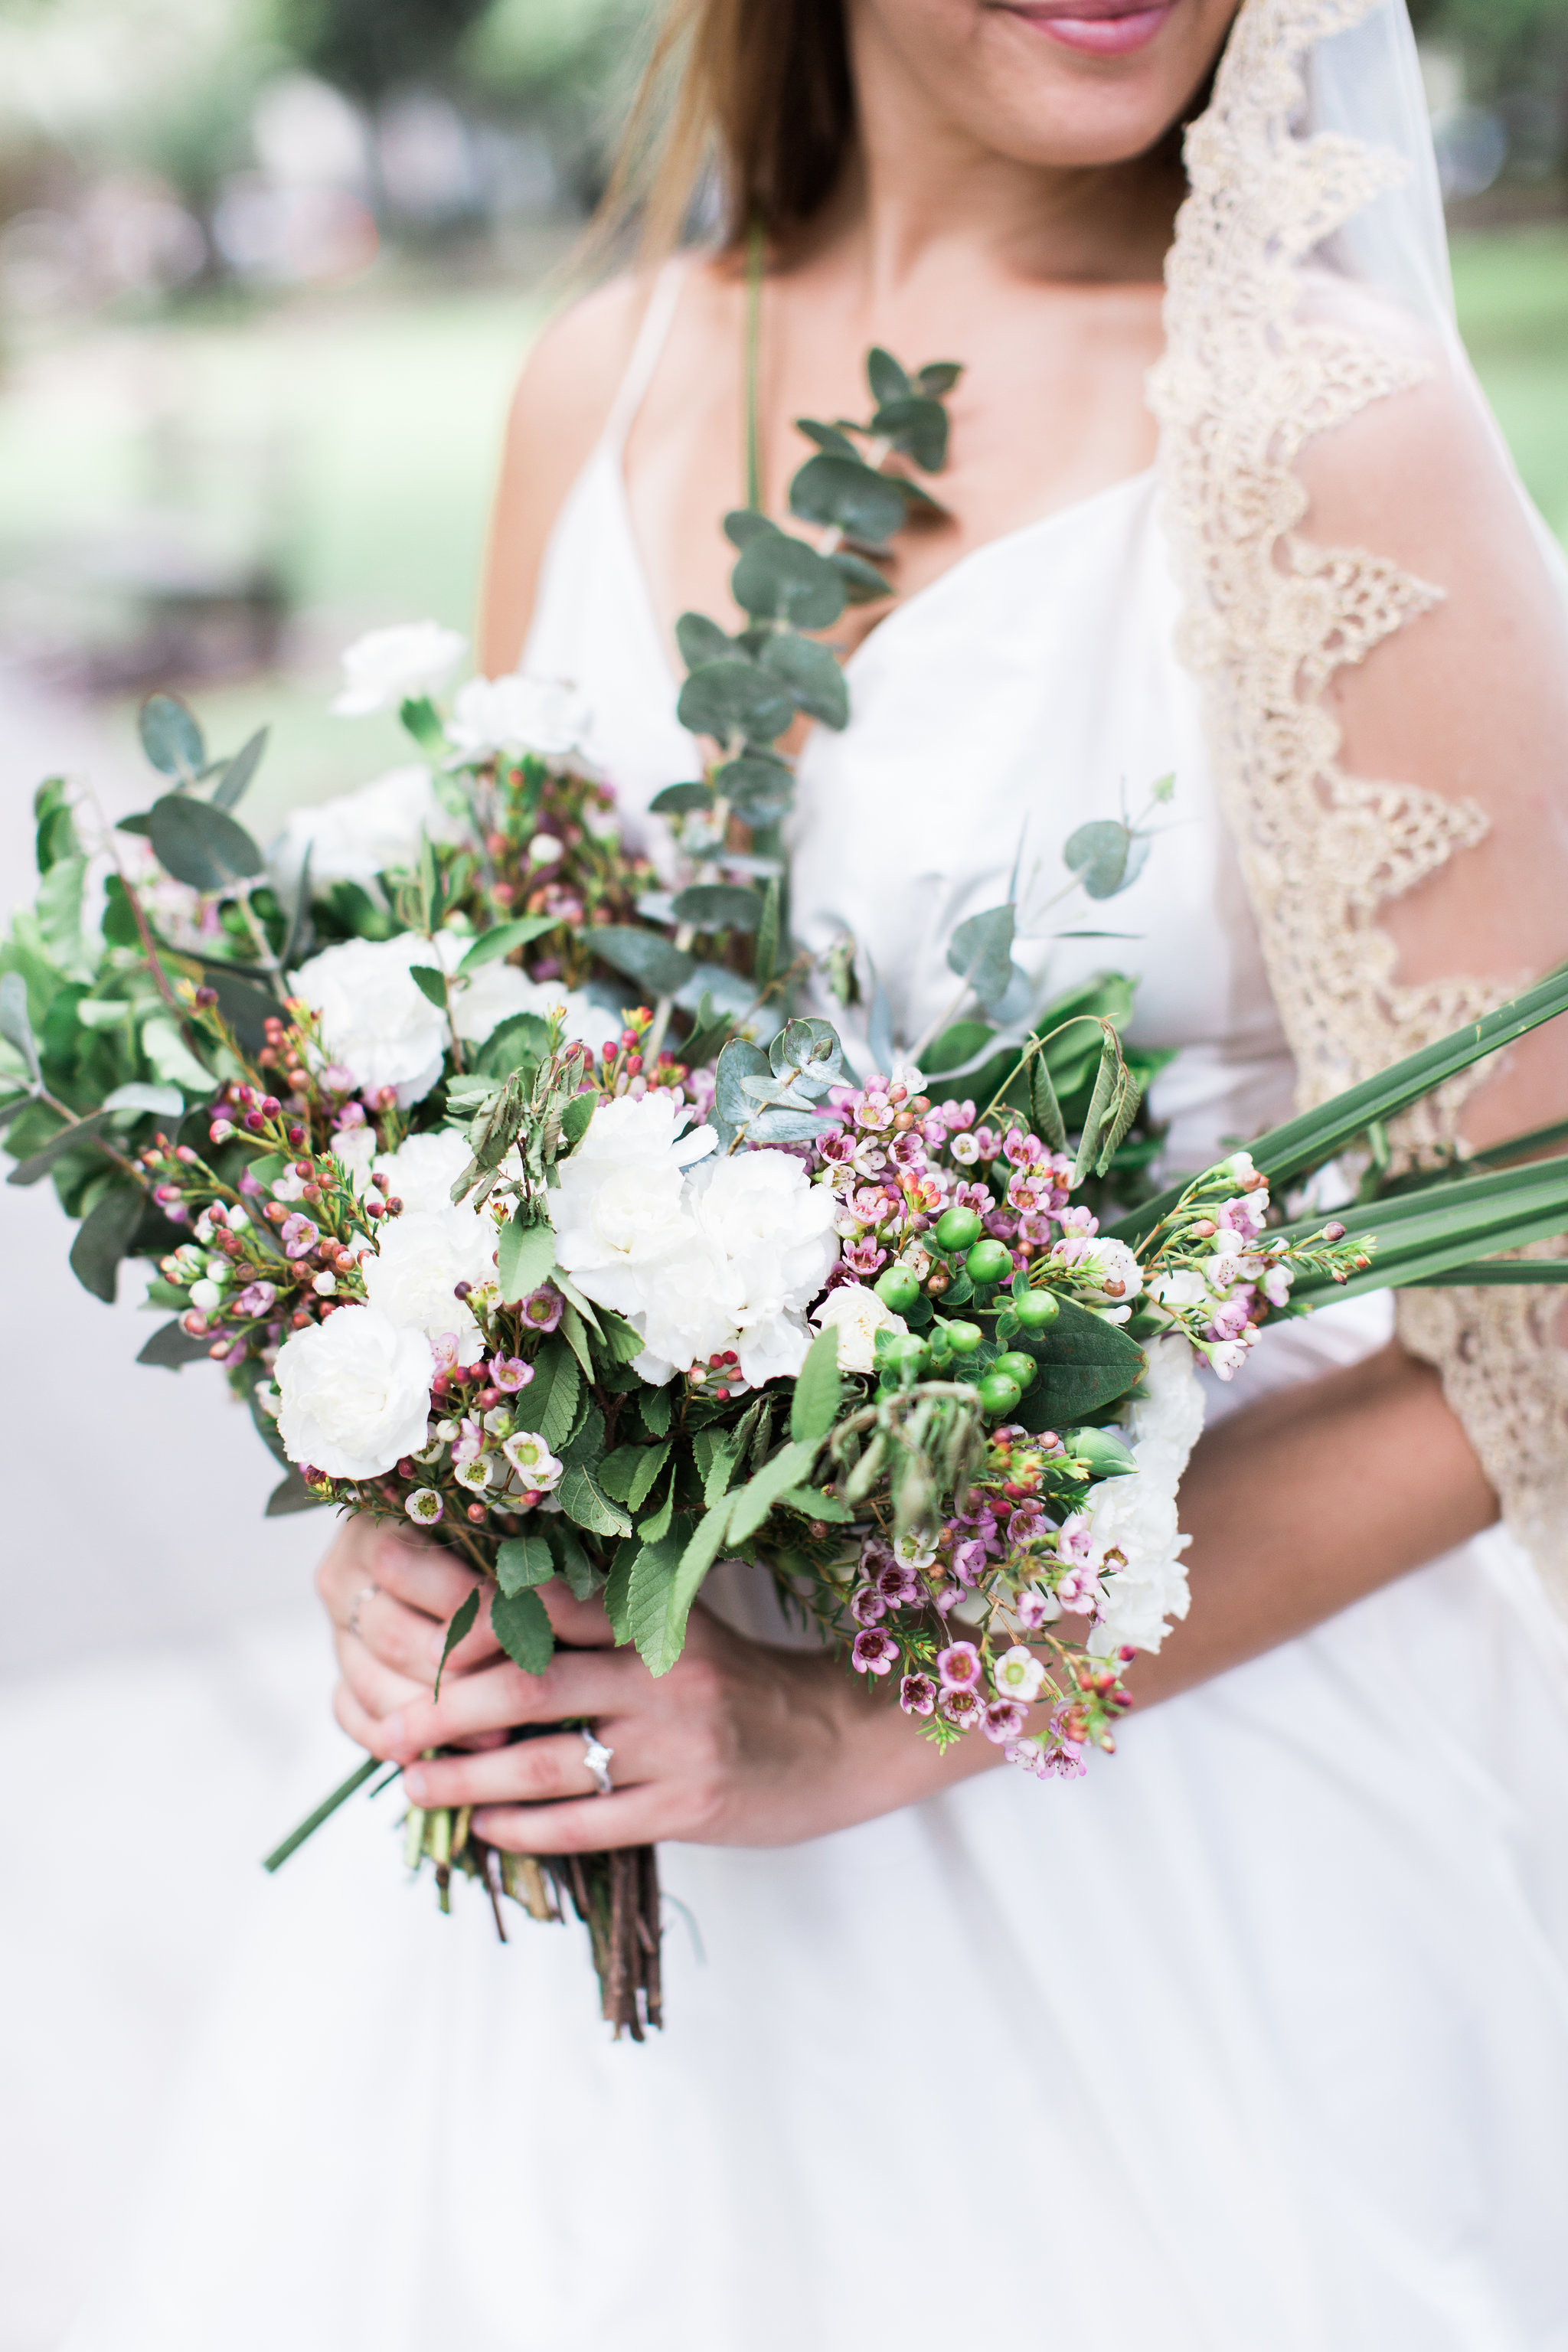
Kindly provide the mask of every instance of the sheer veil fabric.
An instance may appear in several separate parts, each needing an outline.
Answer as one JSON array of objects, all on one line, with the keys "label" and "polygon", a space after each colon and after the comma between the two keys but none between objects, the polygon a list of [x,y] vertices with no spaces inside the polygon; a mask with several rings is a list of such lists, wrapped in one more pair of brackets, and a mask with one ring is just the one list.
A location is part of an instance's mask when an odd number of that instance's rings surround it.
[{"label": "sheer veil fabric", "polygon": [[[1244,0],[1218,72],[1212,105],[1187,135],[1190,188],[1167,267],[1167,348],[1151,387],[1160,422],[1166,523],[1186,602],[1181,650],[1204,684],[1216,779],[1254,906],[1274,993],[1296,1060],[1303,1106],[1360,1079],[1504,1000],[1539,971],[1513,969],[1404,980],[1387,908],[1485,842],[1493,826],[1485,791],[1447,797],[1416,774],[1384,781],[1347,773],[1334,701],[1341,677],[1398,631],[1419,630],[1456,582],[1418,578],[1381,551],[1314,540],[1302,463],[1310,444],[1426,381],[1445,377],[1504,503],[1517,500],[1528,522],[1514,559],[1521,605],[1551,606],[1551,658],[1568,676],[1567,564],[1522,488],[1466,358],[1455,327],[1443,214],[1419,68],[1405,0]],[[1436,1364],[1510,1520],[1563,1605],[1568,1608],[1568,1355],[1556,1341],[1550,1289],[1498,1286],[1408,1293],[1400,1302],[1400,1332],[1413,1351]],[[1406,1160],[1463,1139],[1462,1094],[1416,1109],[1391,1138]],[[1557,864],[1560,898],[1568,881],[1560,833],[1546,823],[1530,854]],[[1510,1123],[1516,1132],[1561,1115],[1555,1104]],[[1539,677],[1498,682],[1530,693]]]}]

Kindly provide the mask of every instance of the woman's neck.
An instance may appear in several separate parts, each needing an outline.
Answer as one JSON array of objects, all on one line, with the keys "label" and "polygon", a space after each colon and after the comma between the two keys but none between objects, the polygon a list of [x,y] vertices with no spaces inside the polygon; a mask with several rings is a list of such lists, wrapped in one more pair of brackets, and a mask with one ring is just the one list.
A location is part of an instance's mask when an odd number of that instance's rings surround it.
[{"label": "woman's neck", "polygon": [[987,147],[935,104],[862,19],[855,29],[859,138],[838,192],[814,226],[807,242],[815,256],[832,256],[860,276],[870,303],[953,266],[1015,281],[1090,284],[1146,283],[1159,280],[1185,182],[1171,142],[1129,162],[1087,167],[1058,167],[1016,159]]}]

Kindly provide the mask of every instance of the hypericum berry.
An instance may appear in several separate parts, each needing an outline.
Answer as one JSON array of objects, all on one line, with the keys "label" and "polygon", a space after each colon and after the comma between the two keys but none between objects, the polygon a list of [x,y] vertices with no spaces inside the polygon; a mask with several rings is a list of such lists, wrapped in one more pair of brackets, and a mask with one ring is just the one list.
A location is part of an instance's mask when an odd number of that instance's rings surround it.
[{"label": "hypericum berry", "polygon": [[934,1236],[940,1247],[951,1251],[967,1250],[980,1239],[983,1229],[980,1215],[971,1208],[954,1207],[946,1210],[937,1222]]},{"label": "hypericum berry", "polygon": [[961,1355],[972,1354],[981,1344],[984,1334],[978,1325],[963,1320],[953,1319],[937,1327],[945,1336],[947,1344],[952,1352]]},{"label": "hypericum berry", "polygon": [[1020,1350],[1006,1350],[997,1359],[992,1368],[994,1371],[1005,1374],[1016,1383],[1021,1392],[1031,1386],[1038,1375],[1038,1367],[1033,1358]]},{"label": "hypericum berry", "polygon": [[1051,1291],[1045,1289],[1030,1289],[1013,1301],[1013,1311],[1020,1324],[1027,1330],[1042,1329],[1057,1320],[1059,1315],[1059,1302]]},{"label": "hypericum berry", "polygon": [[1012,1254],[1006,1244],[996,1239],[986,1237],[977,1241],[968,1251],[965,1259],[965,1268],[973,1283],[990,1285],[1001,1280],[1012,1272]]},{"label": "hypericum berry", "polygon": [[880,1275],[873,1286],[876,1296],[895,1314],[904,1315],[916,1302],[921,1295],[920,1285],[907,1266],[895,1264]]}]

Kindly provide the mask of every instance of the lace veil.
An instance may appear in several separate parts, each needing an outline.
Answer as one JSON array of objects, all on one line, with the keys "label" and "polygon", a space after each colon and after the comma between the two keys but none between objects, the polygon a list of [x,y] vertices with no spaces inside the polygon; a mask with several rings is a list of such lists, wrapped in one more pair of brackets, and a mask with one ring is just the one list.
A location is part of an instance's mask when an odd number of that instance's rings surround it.
[{"label": "lace veil", "polygon": [[[1424,751],[1419,724],[1393,779],[1354,774],[1345,715],[1408,633],[1414,654],[1445,603],[1485,572],[1460,529],[1436,577],[1419,577],[1387,549],[1329,543],[1314,486],[1357,464],[1358,437],[1436,386],[1456,452],[1453,480],[1485,478],[1480,510],[1509,511],[1509,606],[1524,675],[1479,674],[1475,692],[1547,707],[1568,677],[1568,567],[1522,488],[1455,329],[1443,214],[1418,66],[1405,0],[1243,0],[1206,111],[1187,134],[1190,186],[1167,268],[1167,347],[1152,385],[1162,433],[1167,520],[1185,595],[1183,654],[1205,683],[1215,762],[1307,1106],[1499,1003],[1564,951],[1564,940],[1523,966],[1477,947],[1454,892],[1468,860],[1492,893],[1508,887],[1509,867],[1485,865],[1524,830],[1492,805],[1481,759],[1455,793],[1441,751]],[[1436,1364],[1516,1533],[1568,1607],[1568,1352],[1556,1343],[1558,1294],[1542,1286],[1405,1292],[1398,1328],[1411,1350]],[[1389,1139],[1406,1162],[1465,1140],[1464,1119],[1499,1082],[1492,1076],[1413,1113]],[[1527,1069],[1493,1134],[1536,1127],[1568,1111]],[[1556,857],[1568,915],[1568,866],[1544,796],[1538,859]],[[1414,504],[1441,510],[1447,468],[1439,466]],[[1365,446],[1374,489],[1386,477],[1386,439]],[[1406,952],[1426,908],[1422,952]],[[1515,758],[1500,725],[1498,761]]]}]

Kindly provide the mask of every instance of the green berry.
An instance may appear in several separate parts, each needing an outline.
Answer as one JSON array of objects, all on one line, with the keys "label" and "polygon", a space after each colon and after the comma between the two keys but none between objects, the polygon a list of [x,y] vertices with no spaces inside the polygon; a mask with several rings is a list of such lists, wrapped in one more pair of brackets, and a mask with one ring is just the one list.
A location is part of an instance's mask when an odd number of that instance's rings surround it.
[{"label": "green berry", "polygon": [[996,1359],[991,1369],[995,1372],[1004,1374],[1016,1383],[1021,1392],[1027,1390],[1037,1377],[1038,1368],[1034,1359],[1021,1350],[1007,1350]]},{"label": "green berry", "polygon": [[979,1383],[979,1392],[982,1408],[988,1418],[1000,1418],[1015,1410],[1021,1402],[1022,1391],[1019,1383],[996,1365],[987,1371]]},{"label": "green berry", "polygon": [[981,1218],[973,1209],[954,1206],[942,1213],[935,1226],[935,1240],[943,1251],[965,1251],[978,1241],[983,1230]]},{"label": "green berry", "polygon": [[892,1312],[902,1315],[915,1305],[921,1295],[920,1286],[914,1276],[905,1265],[894,1265],[880,1274],[874,1286],[875,1293]]},{"label": "green berry", "polygon": [[897,1374],[906,1370],[918,1370],[926,1354],[925,1343],[918,1335],[895,1333],[887,1338],[879,1353],[879,1368],[886,1368]]},{"label": "green berry", "polygon": [[1013,1310],[1020,1324],[1027,1330],[1041,1330],[1058,1318],[1059,1305],[1054,1292],[1038,1288],[1026,1291],[1014,1300]]},{"label": "green berry", "polygon": [[1013,1271],[1012,1253],[1002,1241],[987,1237],[976,1241],[969,1250],[965,1258],[965,1270],[975,1284],[989,1285],[1000,1281]]},{"label": "green berry", "polygon": [[984,1334],[980,1327],[973,1323],[961,1320],[940,1322],[936,1327],[937,1333],[945,1337],[947,1346],[956,1355],[969,1355],[981,1345]]},{"label": "green berry", "polygon": [[1068,1457],[1084,1465],[1090,1477],[1103,1478],[1132,1473],[1137,1469],[1136,1458],[1117,1431],[1096,1427],[1086,1427],[1062,1432],[1062,1441]]}]

